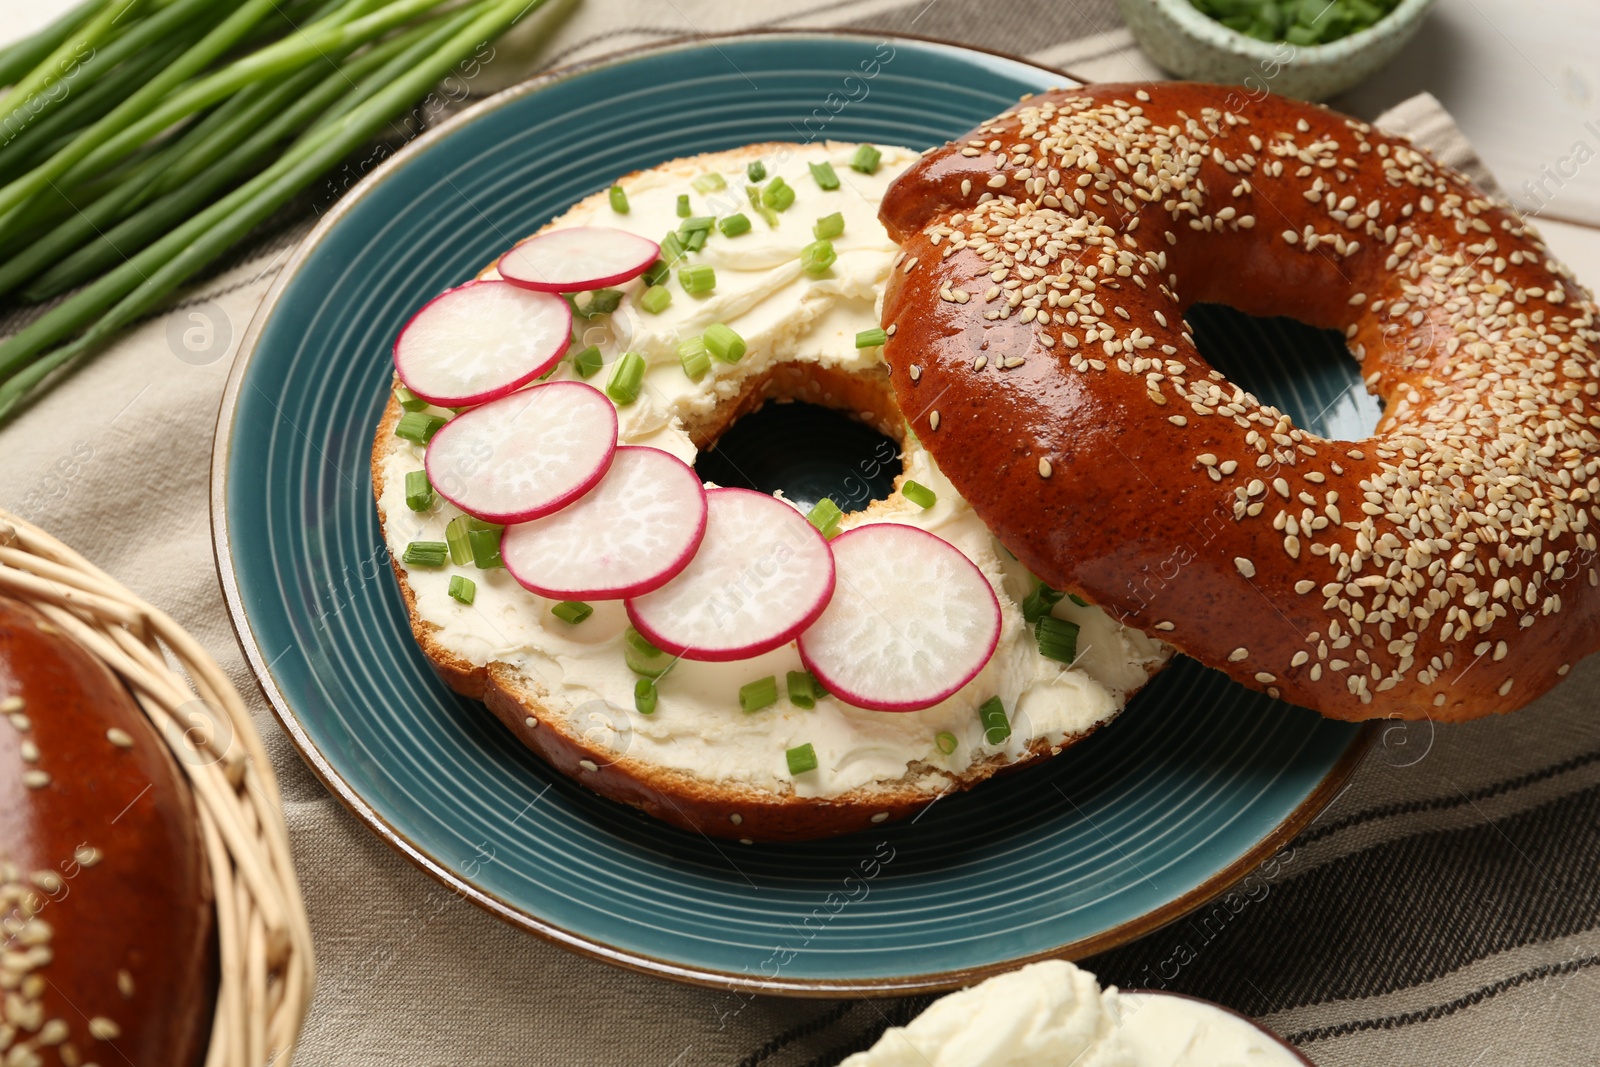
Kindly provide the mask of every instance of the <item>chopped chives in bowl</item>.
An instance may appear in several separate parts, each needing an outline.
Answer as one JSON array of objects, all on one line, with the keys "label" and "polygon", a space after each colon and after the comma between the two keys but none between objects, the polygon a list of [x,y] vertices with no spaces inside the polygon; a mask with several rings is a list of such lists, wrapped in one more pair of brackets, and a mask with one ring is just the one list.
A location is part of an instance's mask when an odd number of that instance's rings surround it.
[{"label": "chopped chives in bowl", "polygon": [[756,711],[776,703],[778,696],[776,677],[770,675],[743,685],[739,691],[739,701],[742,709],[747,713]]},{"label": "chopped chives in bowl", "polygon": [[836,190],[840,188],[840,181],[831,164],[826,161],[819,163],[809,163],[808,167],[812,176],[820,188],[826,191]]},{"label": "chopped chives in bowl", "polygon": [[1011,727],[1000,698],[996,696],[989,699],[978,708],[978,716],[983,727],[986,741],[991,745],[1001,745],[1011,734]]},{"label": "chopped chives in bowl", "polygon": [[420,512],[428,510],[434,502],[434,492],[425,470],[408,471],[405,478],[405,490],[406,504],[410,510]]},{"label": "chopped chives in bowl", "polygon": [[641,388],[646,367],[644,359],[637,352],[627,352],[617,362],[605,388],[605,393],[617,404],[621,406],[633,403],[637,398]]},{"label": "chopped chives in bowl", "polygon": [[660,314],[671,302],[671,292],[664,284],[652,283],[639,296],[639,304],[642,309],[652,314]]},{"label": "chopped chives in bowl", "polygon": [[815,770],[818,766],[818,760],[812,743],[808,742],[786,750],[786,761],[791,775],[797,775]]},{"label": "chopped chives in bowl", "polygon": [[902,487],[902,495],[908,500],[925,510],[934,506],[937,501],[936,493],[932,490],[913,480],[907,480]]},{"label": "chopped chives in bowl", "polygon": [[612,185],[609,190],[609,197],[610,205],[614,212],[622,214],[629,214],[630,206],[626,193],[620,185]]},{"label": "chopped chives in bowl", "polygon": [[603,358],[598,347],[592,344],[573,356],[574,369],[580,378],[586,379],[592,376],[603,366]]},{"label": "chopped chives in bowl", "polygon": [[474,602],[476,589],[475,582],[471,579],[461,575],[454,575],[449,578],[448,595],[452,598],[465,605],[470,605]]},{"label": "chopped chives in bowl", "polygon": [[395,435],[418,444],[427,444],[447,420],[441,416],[429,414],[423,411],[411,411],[403,414],[396,424]]},{"label": "chopped chives in bowl", "polygon": [[706,349],[713,356],[724,363],[737,363],[747,351],[746,341],[738,333],[723,323],[714,323],[706,327],[702,339]]},{"label": "chopped chives in bowl", "polygon": [[565,622],[571,625],[576,625],[584,621],[592,615],[594,610],[592,606],[584,602],[578,601],[561,601],[552,606],[551,614]]},{"label": "chopped chives in bowl", "polygon": [[843,234],[845,226],[843,215],[839,211],[819,218],[813,226],[813,234],[818,239],[832,239]]},{"label": "chopped chives in bowl", "polygon": [[805,246],[800,252],[800,259],[803,270],[811,275],[822,275],[833,265],[837,257],[832,243],[827,240],[819,240]]},{"label": "chopped chives in bowl", "polygon": [[413,541],[408,544],[402,555],[402,562],[408,565],[424,567],[442,567],[446,562],[448,551],[447,545],[443,542],[429,541]]},{"label": "chopped chives in bowl", "polygon": [[1313,46],[1331,42],[1372,27],[1391,13],[1399,5],[1399,0],[1190,0],[1191,5],[1205,15],[1246,36],[1268,42],[1285,42],[1299,46]]}]

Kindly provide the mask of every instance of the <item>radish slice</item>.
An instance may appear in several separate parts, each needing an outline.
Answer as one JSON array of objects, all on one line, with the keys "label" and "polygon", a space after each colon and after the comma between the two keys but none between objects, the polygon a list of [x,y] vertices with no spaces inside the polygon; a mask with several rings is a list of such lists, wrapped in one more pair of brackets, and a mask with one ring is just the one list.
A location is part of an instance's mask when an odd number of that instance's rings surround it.
[{"label": "radish slice", "polygon": [[501,542],[501,556],[512,576],[529,591],[554,599],[604,600],[639,595],[662,586],[689,565],[705,533],[708,512],[706,494],[696,473],[679,459],[659,449],[637,446],[618,446],[610,468],[596,486],[576,502],[551,515],[507,528]]},{"label": "radish slice", "polygon": [[553,294],[533,292],[502,281],[473,281],[439,295],[417,312],[397,337],[393,353],[397,371],[404,385],[419,398],[442,407],[474,406],[502,396],[537,378],[561,359],[571,340],[572,316],[568,303]]},{"label": "radish slice", "polygon": [[538,235],[514,247],[500,258],[496,268],[502,277],[516,285],[537,291],[567,293],[593,290],[627,281],[643,273],[659,257],[660,247],[654,242],[624,231],[607,227],[575,227],[554,230]]},{"label": "radish slice", "polygon": [[772,650],[792,640],[822,613],[835,586],[834,564],[827,540],[797,510],[773,497],[743,489],[721,488],[707,492],[708,518],[705,537],[692,561],[681,573],[659,589],[625,602],[631,623],[657,647],[690,660],[725,661],[748,658]]},{"label": "radish slice", "polygon": [[857,707],[884,711],[909,711],[929,707],[952,695],[977,675],[993,654],[1000,635],[1001,613],[994,591],[981,571],[962,552],[937,536],[911,526],[884,523],[858,527],[835,538],[831,545],[838,570],[838,589],[820,619],[799,637],[801,660],[832,694]]},{"label": "radish slice", "polygon": [[524,522],[558,510],[584,494],[600,480],[610,466],[616,446],[618,424],[615,406],[600,391],[580,382],[558,381],[525,389],[464,412],[441,427],[428,445],[425,463],[430,482],[440,495],[467,513],[488,522],[506,524]]}]

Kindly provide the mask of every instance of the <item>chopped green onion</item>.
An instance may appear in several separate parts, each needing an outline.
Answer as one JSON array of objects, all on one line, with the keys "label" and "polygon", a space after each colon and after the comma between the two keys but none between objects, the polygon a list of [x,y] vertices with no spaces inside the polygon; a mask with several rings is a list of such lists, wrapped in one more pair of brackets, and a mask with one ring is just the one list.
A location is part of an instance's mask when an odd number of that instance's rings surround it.
[{"label": "chopped green onion", "polygon": [[818,760],[813,745],[809,742],[786,750],[786,761],[791,775],[794,776],[818,769]]},{"label": "chopped green onion", "polygon": [[465,605],[470,605],[474,602],[476,588],[475,583],[472,579],[459,575],[452,575],[449,581],[448,588],[448,595],[452,598]]},{"label": "chopped green onion", "polygon": [[652,314],[659,314],[671,303],[671,291],[661,284],[652,284],[640,294],[639,303],[642,309]]},{"label": "chopped green onion", "polygon": [[826,161],[819,163],[812,163],[808,164],[811,175],[821,189],[828,191],[840,189],[840,181],[831,164]]},{"label": "chopped green onion", "polygon": [[796,706],[807,709],[813,708],[817,700],[826,694],[814,675],[806,671],[789,671],[786,677],[786,687],[790,702]]},{"label": "chopped green onion", "polygon": [[757,160],[748,164],[746,169],[747,177],[751,182],[759,182],[764,180],[766,176],[766,169],[763,161]]},{"label": "chopped green onion", "polygon": [[624,660],[630,670],[650,678],[657,678],[663,676],[676,660],[654,645],[633,627],[628,627],[624,634]]},{"label": "chopped green onion", "polygon": [[902,495],[908,500],[925,510],[934,506],[937,501],[936,493],[932,490],[913,480],[907,480],[902,487]]},{"label": "chopped green onion", "polygon": [[748,232],[752,226],[750,219],[744,213],[735,213],[718,221],[718,229],[727,237],[734,237]]},{"label": "chopped green onion", "polygon": [[676,213],[679,218],[688,218],[691,213],[690,199],[688,194],[681,194],[677,196],[676,205]]},{"label": "chopped green onion", "polygon": [[587,603],[579,601],[562,601],[552,605],[551,614],[570,625],[576,625],[584,621],[592,615],[594,610],[592,606]]},{"label": "chopped green onion", "polygon": [[587,605],[581,600],[564,600],[560,603],[550,606],[550,613],[568,625],[577,625],[585,619],[595,613],[594,606]]},{"label": "chopped green onion", "polygon": [[935,736],[935,743],[940,752],[946,755],[952,754],[958,746],[958,740],[954,734],[948,731],[940,731]]},{"label": "chopped green onion", "polygon": [[1074,593],[1068,593],[1068,599],[1078,606],[1083,607],[1091,607],[1090,603],[1079,595]]},{"label": "chopped green onion", "polygon": [[633,403],[637,398],[641,388],[646,367],[644,359],[637,352],[627,352],[616,362],[611,376],[605,388],[606,393],[617,404],[621,406]]},{"label": "chopped green onion", "polygon": [[855,347],[859,349],[873,347],[881,347],[887,342],[887,333],[882,327],[875,327],[867,330],[858,332],[855,337]]},{"label": "chopped green onion", "polygon": [[402,556],[402,562],[409,565],[428,567],[440,567],[445,564],[449,549],[444,542],[428,541],[413,541],[408,544]]},{"label": "chopped green onion", "polygon": [[1040,617],[1035,624],[1035,634],[1040,655],[1070,665],[1077,659],[1077,643],[1080,627],[1077,623],[1059,619],[1047,614]]},{"label": "chopped green onion", "polygon": [[630,207],[626,193],[620,185],[613,185],[609,190],[610,206],[614,212],[622,214],[629,214]]},{"label": "chopped green onion", "polygon": [[807,514],[807,520],[821,532],[824,537],[831,540],[836,534],[843,514],[841,510],[830,498],[824,497],[816,503]]},{"label": "chopped green onion", "polygon": [[686,251],[699,251],[704,247],[710,230],[691,230],[683,237],[683,244]]},{"label": "chopped green onion", "polygon": [[863,144],[858,146],[850,162],[850,168],[862,173],[871,174],[875,173],[881,162],[881,152],[870,144]]},{"label": "chopped green onion", "polygon": [[470,517],[462,514],[451,519],[446,525],[446,541],[452,563],[460,567],[474,560],[469,539]]},{"label": "chopped green onion", "polygon": [[413,412],[422,410],[429,406],[428,401],[421,399],[404,386],[398,386],[395,392],[397,401],[404,412]]},{"label": "chopped green onion", "polygon": [[703,194],[721,190],[726,188],[726,182],[722,174],[713,172],[700,175],[691,180],[691,186],[697,191]]},{"label": "chopped green onion", "polygon": [[668,265],[674,264],[684,256],[685,248],[677,232],[673,231],[668,233],[659,243],[661,258]]},{"label": "chopped green onion", "polygon": [[714,289],[716,282],[714,269],[710,265],[701,264],[679,268],[678,281],[685,292],[693,294],[707,293]]},{"label": "chopped green onion", "polygon": [[695,231],[709,231],[716,222],[715,218],[711,216],[686,216],[679,226],[679,235],[685,237]]},{"label": "chopped green onion", "polygon": [[1062,599],[1063,594],[1040,582],[1035,588],[1021,603],[1024,619],[1029,625],[1049,614],[1054,605]]},{"label": "chopped green onion", "polygon": [[1011,735],[1011,726],[1006,715],[1001,699],[996,696],[983,703],[978,710],[979,719],[984,729],[984,736],[989,745],[1000,745]]},{"label": "chopped green onion", "polygon": [[620,304],[623,294],[621,290],[608,288],[593,290],[582,305],[578,304],[576,296],[568,296],[568,301],[574,313],[584,319],[590,319],[600,314],[608,314],[614,312]]},{"label": "chopped green onion", "polygon": [[762,204],[769,209],[780,212],[785,210],[793,204],[796,195],[794,191],[784,180],[781,176],[776,176],[767,185],[761,195]]},{"label": "chopped green onion", "polygon": [[710,368],[711,356],[702,337],[696,336],[685,339],[678,344],[677,353],[685,374],[692,380],[698,381]]},{"label": "chopped green onion", "polygon": [[573,356],[574,369],[581,378],[587,379],[597,372],[603,365],[603,358],[598,347],[592,344]]},{"label": "chopped green onion", "polygon": [[658,258],[652,265],[645,270],[641,276],[646,286],[652,286],[660,284],[670,277],[670,268],[667,263]]},{"label": "chopped green onion", "polygon": [[721,323],[713,323],[706,328],[703,336],[704,348],[719,360],[726,363],[737,363],[747,351],[746,343],[740,335],[729,327]]},{"label": "chopped green onion", "polygon": [[739,701],[742,708],[747,714],[776,703],[778,696],[776,677],[770,675],[740,687]]},{"label": "chopped green onion", "polygon": [[658,701],[658,692],[655,681],[647,677],[637,679],[634,689],[635,709],[641,714],[648,715],[653,714],[656,709]]},{"label": "chopped green onion", "polygon": [[504,567],[500,552],[500,543],[503,527],[471,519],[468,524],[468,540],[474,565],[480,569],[489,569]]},{"label": "chopped green onion", "polygon": [[845,225],[842,213],[837,212],[821,217],[817,220],[813,227],[814,236],[818,239],[832,239],[843,234]]},{"label": "chopped green onion", "polygon": [[750,184],[747,188],[747,193],[753,209],[763,218],[770,228],[775,228],[779,225],[776,213],[763,203],[763,194],[760,187]]},{"label": "chopped green onion", "polygon": [[447,420],[443,417],[420,411],[411,411],[403,414],[396,424],[395,435],[419,444],[427,444]]},{"label": "chopped green onion", "polygon": [[405,478],[405,490],[406,504],[411,510],[419,512],[428,510],[434,502],[434,492],[425,470],[408,471]]},{"label": "chopped green onion", "polygon": [[827,240],[818,240],[806,246],[801,250],[800,257],[802,268],[809,274],[820,275],[826,272],[833,264],[837,258],[832,243]]}]

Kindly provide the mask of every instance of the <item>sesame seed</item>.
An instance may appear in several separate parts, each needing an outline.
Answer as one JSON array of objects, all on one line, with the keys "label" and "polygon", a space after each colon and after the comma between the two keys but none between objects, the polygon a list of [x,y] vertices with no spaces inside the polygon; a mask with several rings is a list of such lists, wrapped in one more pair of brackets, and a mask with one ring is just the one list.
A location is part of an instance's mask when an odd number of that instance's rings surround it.
[{"label": "sesame seed", "polygon": [[1040,457],[1038,464],[1038,472],[1041,478],[1049,479],[1053,473],[1053,467],[1050,460],[1046,457]]},{"label": "sesame seed", "polygon": [[740,813],[732,813],[729,817],[731,823],[738,825],[742,824],[743,818]]},{"label": "sesame seed", "polygon": [[524,720],[524,725],[529,729],[533,729],[538,727],[540,723],[538,719],[533,716],[527,716]]},{"label": "sesame seed", "polygon": [[122,969],[117,972],[117,983],[119,991],[125,999],[131,999],[135,993],[135,985],[133,977],[129,971]]},{"label": "sesame seed", "polygon": [[579,761],[579,766],[584,770],[592,772],[595,772],[599,769],[596,763],[587,759],[583,759]]},{"label": "sesame seed", "polygon": [[1233,650],[1228,657],[1229,662],[1240,662],[1248,658],[1249,653],[1247,648],[1240,647]]},{"label": "sesame seed", "polygon": [[1171,631],[1175,629],[1175,625],[1173,622],[1164,620],[1156,623],[1154,629],[1161,631]]},{"label": "sesame seed", "polygon": [[25,702],[23,697],[13,695],[0,700],[0,713],[9,715],[13,713],[23,712],[25,706]]},{"label": "sesame seed", "polygon": [[47,787],[51,782],[51,776],[47,772],[36,769],[25,770],[22,776],[23,785],[31,789],[41,789]]},{"label": "sesame seed", "polygon": [[1256,575],[1256,569],[1252,561],[1244,557],[1235,557],[1234,563],[1239,573],[1247,579],[1253,579]]},{"label": "sesame seed", "polygon": [[930,413],[928,420],[930,429],[934,431],[938,430],[940,423],[940,414],[936,409]]},{"label": "sesame seed", "polygon": [[131,749],[134,743],[133,738],[126,732],[119,728],[113,727],[106,730],[106,738],[115,746],[124,749]]},{"label": "sesame seed", "polygon": [[113,1041],[121,1036],[121,1028],[112,1020],[103,1016],[95,1016],[89,1020],[88,1031],[93,1038],[102,1041]]},{"label": "sesame seed", "polygon": [[870,821],[875,824],[885,822],[889,817],[889,812],[880,812],[875,814],[871,817]]}]

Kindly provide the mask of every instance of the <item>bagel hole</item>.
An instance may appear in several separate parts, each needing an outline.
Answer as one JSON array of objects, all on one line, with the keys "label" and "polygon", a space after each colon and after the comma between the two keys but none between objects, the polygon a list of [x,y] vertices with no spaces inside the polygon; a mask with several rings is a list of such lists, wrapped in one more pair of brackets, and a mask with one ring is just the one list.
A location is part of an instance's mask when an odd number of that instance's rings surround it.
[{"label": "bagel hole", "polygon": [[806,511],[826,496],[848,514],[892,495],[902,470],[900,455],[905,426],[894,404],[886,377],[853,375],[805,363],[785,363],[752,380],[736,402],[719,406],[711,424],[690,432],[699,450],[694,466],[701,479],[726,487],[741,487],[768,494],[779,493]]},{"label": "bagel hole", "polygon": [[1297,426],[1329,439],[1358,440],[1371,436],[1383,411],[1380,401],[1365,388],[1358,362],[1339,331],[1319,329],[1291,318],[1254,316],[1221,304],[1196,304],[1185,315],[1202,357],[1231,381],[1252,393],[1260,400],[1288,414]]}]

